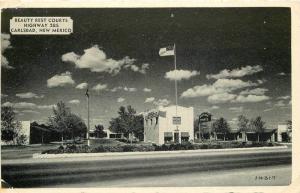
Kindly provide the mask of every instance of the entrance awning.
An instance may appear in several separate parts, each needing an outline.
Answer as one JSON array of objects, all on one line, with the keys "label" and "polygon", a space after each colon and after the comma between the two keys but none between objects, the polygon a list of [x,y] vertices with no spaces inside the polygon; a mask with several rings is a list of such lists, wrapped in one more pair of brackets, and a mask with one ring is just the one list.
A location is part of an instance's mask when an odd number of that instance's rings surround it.
[{"label": "entrance awning", "polygon": [[181,132],[181,137],[190,137],[189,132]]},{"label": "entrance awning", "polygon": [[172,132],[164,132],[164,137],[173,137],[173,136]]}]

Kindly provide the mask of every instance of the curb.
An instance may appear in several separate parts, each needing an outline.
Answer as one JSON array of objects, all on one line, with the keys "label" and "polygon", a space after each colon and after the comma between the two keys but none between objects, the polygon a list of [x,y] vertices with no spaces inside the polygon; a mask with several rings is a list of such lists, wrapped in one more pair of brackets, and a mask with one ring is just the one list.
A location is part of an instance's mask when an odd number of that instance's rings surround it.
[{"label": "curb", "polygon": [[219,152],[236,151],[245,150],[243,151],[258,150],[265,150],[280,149],[284,149],[288,148],[286,145],[285,146],[265,147],[261,147],[241,148],[221,149],[207,149],[191,150],[187,150],[167,151],[159,151],[139,152],[114,152],[94,153],[76,153],[56,154],[45,154],[37,153],[33,154],[32,158],[35,159],[42,159],[61,158],[69,158],[90,157],[99,157],[114,156],[143,155],[152,155],[167,154],[188,153],[199,153],[204,152],[202,153],[215,152]]}]

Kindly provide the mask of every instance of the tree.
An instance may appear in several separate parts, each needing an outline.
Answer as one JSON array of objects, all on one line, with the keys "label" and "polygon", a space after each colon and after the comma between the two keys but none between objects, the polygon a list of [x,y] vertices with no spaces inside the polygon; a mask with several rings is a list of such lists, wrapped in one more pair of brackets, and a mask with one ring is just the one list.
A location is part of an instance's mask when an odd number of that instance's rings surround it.
[{"label": "tree", "polygon": [[240,131],[245,132],[245,142],[247,139],[246,131],[250,130],[249,129],[249,119],[247,119],[244,115],[240,115],[239,117],[238,115],[238,122],[237,124]]},{"label": "tree", "polygon": [[[210,126],[207,126],[209,125],[207,124],[211,122],[202,122],[200,123],[199,120],[199,118],[196,118],[194,121],[194,131],[195,135],[198,131],[199,134],[198,139],[200,140],[204,139],[204,134],[207,134],[208,132],[209,136],[209,138],[211,133]],[[199,131],[199,125],[200,124],[201,124],[200,129]]]},{"label": "tree", "polygon": [[260,134],[263,133],[266,128],[265,127],[265,123],[260,116],[256,117],[255,119],[251,119],[250,124],[250,128],[251,130],[256,132],[257,134],[257,140],[259,143],[260,139]]},{"label": "tree", "polygon": [[230,130],[229,124],[227,123],[226,118],[225,120],[222,116],[221,118],[216,120],[213,124],[212,126],[214,131],[218,133],[222,133],[224,138],[223,138],[225,142],[226,137],[225,139],[226,134],[228,134]]},{"label": "tree", "polygon": [[138,135],[144,132],[143,129],[143,124],[141,118],[143,117],[136,115],[136,110],[129,105],[126,109],[124,106],[119,107],[118,116],[117,118],[113,118],[110,122],[110,129],[114,132],[118,133],[122,133],[126,136],[129,137],[131,142],[132,142],[132,140],[133,134]]},{"label": "tree", "polygon": [[[195,135],[198,131],[199,133],[199,118],[196,118],[194,121],[194,133]],[[200,137],[200,132],[199,134],[199,139]]]},{"label": "tree", "polygon": [[21,128],[21,126],[20,122],[16,120],[16,114],[12,106],[2,106],[1,109],[1,140],[6,141],[6,142],[13,141],[14,145],[16,142],[16,140],[18,136],[18,134]]},{"label": "tree", "polygon": [[132,131],[137,138],[141,141],[144,139],[144,117],[142,115],[139,115],[135,116],[133,123],[133,131]]},{"label": "tree", "polygon": [[291,120],[287,120],[286,122],[287,126],[287,133],[289,142],[293,141],[292,140],[292,121]]},{"label": "tree", "polygon": [[57,103],[57,106],[53,108],[53,116],[49,117],[49,125],[57,130],[61,133],[62,143],[64,139],[64,136],[69,137],[71,137],[74,141],[76,136],[80,136],[84,133],[85,133],[87,128],[83,120],[78,116],[72,113],[71,112],[70,108],[68,107],[61,101],[62,102]]},{"label": "tree", "polygon": [[98,138],[102,138],[106,136],[106,132],[105,134],[104,129],[103,125],[102,125],[98,124],[100,125],[95,125],[95,133],[97,137]]}]

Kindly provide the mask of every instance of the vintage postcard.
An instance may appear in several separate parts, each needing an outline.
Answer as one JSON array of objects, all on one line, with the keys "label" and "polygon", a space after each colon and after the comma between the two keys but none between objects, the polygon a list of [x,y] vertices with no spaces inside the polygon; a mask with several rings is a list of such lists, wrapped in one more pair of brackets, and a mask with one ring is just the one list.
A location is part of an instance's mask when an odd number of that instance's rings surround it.
[{"label": "vintage postcard", "polygon": [[[185,5],[175,4],[149,4],[140,5],[116,3],[111,6],[58,6],[3,6],[1,10],[1,184],[3,189],[35,188],[146,188],[134,191],[149,191],[147,187],[160,188],[174,187],[178,188],[191,187],[185,190],[198,193],[203,188],[230,188],[247,187],[257,192],[265,192],[258,187],[272,188],[278,187],[277,191],[295,191],[292,181],[297,180],[296,158],[295,143],[299,138],[295,137],[297,117],[294,102],[297,95],[296,81],[296,58],[295,54],[298,25],[293,24],[299,17],[293,4],[270,4],[234,6],[230,4],[217,4],[218,6]],[[159,189],[155,192],[163,192],[169,189]]]}]

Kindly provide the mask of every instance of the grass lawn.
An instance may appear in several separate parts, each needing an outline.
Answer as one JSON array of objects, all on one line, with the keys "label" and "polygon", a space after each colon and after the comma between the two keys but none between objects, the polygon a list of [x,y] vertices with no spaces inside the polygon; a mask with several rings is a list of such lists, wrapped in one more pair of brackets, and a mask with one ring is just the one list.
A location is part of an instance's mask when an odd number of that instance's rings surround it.
[{"label": "grass lawn", "polygon": [[[41,144],[25,146],[1,146],[1,159],[4,160],[19,159],[32,158],[32,155],[36,153],[40,153],[43,151],[51,149],[56,149],[61,145],[58,143],[56,144],[45,144],[41,145]],[[118,140],[112,139],[91,139],[91,147],[95,147],[101,145],[112,145],[110,146],[124,145],[125,143],[117,141]],[[86,144],[86,140],[85,143],[83,144]]]},{"label": "grass lawn", "polygon": [[4,160],[17,159],[32,158],[32,154],[36,153],[40,153],[45,150],[58,148],[59,145],[48,144],[45,144],[41,145],[23,146],[1,146],[1,159]]}]

